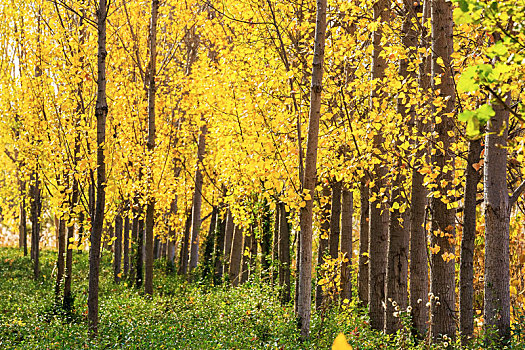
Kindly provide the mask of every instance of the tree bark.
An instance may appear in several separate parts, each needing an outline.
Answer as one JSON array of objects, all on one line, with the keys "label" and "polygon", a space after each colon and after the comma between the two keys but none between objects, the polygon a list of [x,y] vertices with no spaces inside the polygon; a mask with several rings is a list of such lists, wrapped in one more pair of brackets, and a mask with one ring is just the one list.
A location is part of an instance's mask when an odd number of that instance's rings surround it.
[{"label": "tree bark", "polygon": [[198,145],[197,158],[197,168],[195,174],[195,192],[193,198],[192,228],[190,262],[190,271],[197,267],[199,255],[199,237],[201,222],[202,188],[203,190],[203,176],[201,170],[203,166],[203,162],[205,150],[205,144],[207,129],[205,123],[201,128]]},{"label": "tree bark", "polygon": [[40,228],[41,202],[41,195],[39,174],[36,170],[32,175],[31,189],[30,189],[32,201],[31,202],[31,213],[32,229],[31,252],[31,257],[33,261],[33,276],[36,281],[40,275],[40,243],[39,245],[40,237]]},{"label": "tree bark", "polygon": [[337,260],[339,252],[340,229],[341,207],[341,195],[342,183],[339,181],[335,181],[337,182],[332,183],[331,209],[330,220],[330,234],[329,241],[330,257]]},{"label": "tree bark", "polygon": [[66,235],[65,234],[66,229],[65,225],[65,221],[61,217],[58,224],[58,242],[57,240],[58,247],[57,260],[56,265],[56,269],[57,273],[55,283],[55,302],[58,306],[59,303],[61,286],[63,280],[65,268],[65,253],[66,247],[64,246],[68,243],[65,242]]},{"label": "tree bark", "polygon": [[278,213],[280,217],[278,221],[279,222],[278,239],[278,252],[279,274],[279,285],[281,288],[281,299],[282,303],[289,303],[291,299],[291,291],[290,268],[291,264],[290,257],[290,227],[288,221],[288,214],[284,203],[280,202],[279,205]]},{"label": "tree bark", "polygon": [[190,211],[188,215],[186,220],[183,238],[180,255],[179,274],[182,275],[186,275],[188,270],[188,264],[189,246],[190,234],[192,219],[192,212]]},{"label": "tree bark", "polygon": [[[426,210],[428,203],[427,197],[428,191],[424,185],[424,176],[420,171],[428,159],[428,150],[420,145],[421,141],[416,141],[417,150],[414,156],[414,165],[412,171],[410,210],[410,283],[409,288],[412,322],[416,336],[422,339],[426,335],[428,328],[429,314],[426,305],[428,298],[429,287],[427,243],[427,231],[425,227]],[[421,55],[421,61],[418,72],[418,79],[419,87],[422,92],[427,92],[430,87],[430,60],[425,56]],[[420,34],[420,47],[426,49],[429,45],[427,35],[426,24],[430,17],[430,0],[424,0],[422,15],[422,30]],[[416,133],[421,136],[429,130],[430,122],[425,123],[421,115],[416,122]]]},{"label": "tree bark", "polygon": [[24,256],[27,256],[27,224],[26,201],[26,195],[25,191],[26,187],[26,182],[19,180],[20,201],[19,210],[19,248],[23,250]]},{"label": "tree bark", "polygon": [[261,273],[262,277],[268,277],[271,265],[272,256],[271,245],[272,236],[271,219],[271,215],[270,208],[266,199],[263,202],[264,207],[262,215],[261,240]]},{"label": "tree bark", "polygon": [[[244,236],[244,240],[242,256],[242,266],[240,281],[241,284],[245,283],[248,280],[249,274],[251,267],[250,265],[251,261],[251,255],[252,241],[254,240],[253,233],[254,232],[250,232]],[[250,231],[252,231],[251,228]]]},{"label": "tree bark", "polygon": [[114,283],[119,283],[121,279],[121,272],[122,250],[122,242],[123,220],[121,214],[117,214],[115,218],[114,234],[116,239],[113,241],[114,247],[114,252],[113,273]]},{"label": "tree bark", "polygon": [[[130,246],[129,241],[130,225],[129,212],[128,212],[125,217],[124,221],[123,234],[123,275],[127,277],[129,273],[129,261],[130,263],[129,254]],[[126,208],[128,207],[126,204]]]},{"label": "tree bark", "polygon": [[232,214],[229,208],[227,211],[226,217],[225,236],[224,240],[223,259],[223,270],[222,275],[229,275],[229,265],[231,253],[233,236],[234,234],[234,224]]},{"label": "tree bark", "polygon": [[460,286],[459,291],[459,328],[461,333],[463,345],[466,345],[469,338],[473,336],[474,327],[473,298],[474,292],[473,288],[474,270],[474,253],[476,232],[477,186],[481,178],[481,172],[472,166],[479,166],[482,147],[481,138],[469,141],[469,149],[467,162],[465,190],[464,192],[463,231],[461,242],[461,252],[459,276],[459,282]]},{"label": "tree bark", "polygon": [[[485,211],[485,270],[484,293],[484,326],[487,331],[497,331],[498,341],[505,345],[511,338],[510,318],[510,273],[509,236],[510,212],[513,204],[509,198],[506,178],[507,168],[507,145],[509,113],[505,106],[498,102],[493,97],[492,104],[495,114],[489,119],[485,141],[484,189]],[[510,101],[510,92],[504,97],[506,102]]]},{"label": "tree bark", "polygon": [[[310,92],[309,125],[307,139],[307,146],[303,184],[303,190],[305,195],[313,196],[315,188],[317,175],[317,157],[319,126],[321,107],[322,84],[326,27],[326,16],[327,4],[326,0],[317,0],[317,9],[312,76]],[[311,310],[312,231],[313,198],[310,198],[300,210],[300,245],[299,286],[297,303],[298,319],[298,324],[302,340],[309,338]]]},{"label": "tree bark", "polygon": [[[371,196],[375,196],[376,200],[370,203],[369,246],[369,308],[370,324],[373,329],[382,330],[384,325],[384,314],[383,303],[385,303],[385,279],[387,259],[388,210],[384,204],[380,194],[380,189],[386,189],[386,183],[384,179],[386,174],[386,169],[379,162],[374,165],[373,174],[374,187],[370,187]],[[382,80],[385,76],[386,60],[380,54],[383,50],[381,45],[382,33],[382,29],[377,29],[373,34],[372,79]],[[390,20],[390,4],[388,0],[379,0],[373,6],[373,16],[375,20],[380,20],[384,27]],[[382,152],[384,140],[379,130],[377,130],[373,140],[375,152]],[[370,108],[374,109],[374,103],[384,97],[380,86],[371,91]]]},{"label": "tree bark", "polygon": [[327,256],[329,256],[329,238],[331,222],[330,221],[331,203],[330,196],[331,192],[329,187],[324,183],[322,190],[322,196],[319,201],[321,205],[320,222],[319,240],[317,258],[317,277],[315,301],[316,310],[320,310],[326,302],[326,296],[323,290],[323,286],[319,282],[321,279],[321,272],[322,266]]},{"label": "tree bark", "polygon": [[97,123],[97,176],[96,203],[93,224],[90,237],[91,245],[89,261],[90,270],[89,277],[88,309],[89,331],[91,337],[96,337],[98,330],[98,295],[100,252],[100,248],[101,238],[104,220],[105,196],[106,176],[104,149],[105,145],[106,119],[108,111],[108,106],[106,100],[106,80],[105,63],[107,54],[106,49],[106,32],[107,0],[99,0],[99,5],[97,11],[98,55],[97,70],[98,68],[97,81],[97,99],[95,108],[95,112]]},{"label": "tree bark", "polygon": [[[455,209],[447,208],[447,204],[443,200],[447,195],[447,191],[452,189],[453,171],[454,166],[452,154],[448,150],[455,139],[447,134],[454,128],[454,122],[451,116],[455,110],[455,91],[453,78],[450,71],[451,55],[453,51],[453,32],[452,3],[445,0],[432,0],[431,16],[432,36],[432,60],[431,64],[432,78],[432,87],[437,96],[435,104],[439,99],[444,105],[440,112],[435,112],[434,132],[436,145],[440,145],[432,156],[430,161],[439,173],[435,181],[440,184],[441,196],[432,196],[431,201],[432,218],[431,225],[431,243],[433,247],[440,247],[439,252],[431,255],[431,291],[436,298],[431,301],[431,336],[435,341],[446,335],[455,339],[455,259],[442,254],[455,254],[454,246],[451,242],[455,239]],[[438,58],[443,59],[444,69],[438,62]],[[437,77],[441,77],[441,82],[437,81]],[[445,165],[450,169],[444,169]]]},{"label": "tree bark", "polygon": [[217,232],[215,241],[214,254],[213,258],[214,260],[214,278],[215,284],[219,284],[223,277],[224,246],[225,242],[226,221],[227,217],[221,219],[220,210],[218,210],[217,215]]},{"label": "tree bark", "polygon": [[280,211],[282,207],[278,201],[276,207],[274,211],[274,224],[273,231],[272,254],[272,284],[275,284],[276,281],[280,280],[279,274],[280,268],[279,242],[280,240],[280,221],[281,215]]},{"label": "tree bark", "polygon": [[214,249],[214,245],[217,233],[218,225],[217,226],[219,212],[218,211],[217,206],[213,206],[211,216],[209,228],[208,233],[205,240],[204,249],[203,260],[205,263],[204,265],[203,276],[205,276],[212,273],[214,265],[214,255],[213,257]]},{"label": "tree bark", "polygon": [[343,186],[342,191],[341,220],[341,252],[345,257],[345,261],[343,261],[341,268],[341,298],[343,302],[345,299],[352,300],[352,277],[351,279],[352,271],[352,241],[353,211],[354,213],[353,204],[353,192],[344,187]]},{"label": "tree bark", "polygon": [[361,179],[360,188],[360,228],[359,247],[358,270],[358,289],[359,303],[363,306],[368,304],[369,282],[369,265],[368,260],[369,232],[369,213],[370,209],[369,196],[369,190],[366,175]]},{"label": "tree bark", "polygon": [[[159,0],[151,0],[151,17],[149,35],[149,48],[150,54],[147,78],[148,94],[148,132],[147,147],[149,157],[152,157],[155,147],[156,128],[155,123],[155,108],[156,86],[155,82],[156,76],[157,36],[157,27]],[[146,250],[144,287],[145,294],[149,295],[153,295],[153,274],[154,252],[154,231],[155,198],[153,192],[153,174],[150,173],[148,177],[148,201],[146,211],[145,244]],[[147,170],[151,173],[151,166]]]},{"label": "tree bark", "polygon": [[241,263],[243,251],[243,231],[239,226],[235,225],[234,230],[231,247],[229,269],[229,277],[230,281],[233,286],[237,286],[240,281],[240,275]]}]

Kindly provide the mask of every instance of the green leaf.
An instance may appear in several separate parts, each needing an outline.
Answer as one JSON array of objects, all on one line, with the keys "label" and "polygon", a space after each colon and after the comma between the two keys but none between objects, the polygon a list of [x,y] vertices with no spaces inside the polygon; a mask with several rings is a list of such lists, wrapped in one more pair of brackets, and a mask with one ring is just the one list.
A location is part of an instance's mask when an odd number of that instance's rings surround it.
[{"label": "green leaf", "polygon": [[477,75],[476,70],[477,66],[470,66],[462,73],[459,79],[457,86],[458,91],[461,92],[472,92],[476,91],[479,87],[475,79]]},{"label": "green leaf", "polygon": [[458,115],[458,119],[463,122],[468,122],[473,116],[474,118],[475,113],[476,112],[472,111],[467,110],[462,112]]},{"label": "green leaf", "polygon": [[476,138],[479,134],[479,128],[480,124],[478,119],[475,117],[472,118],[471,117],[467,123],[466,133],[467,131],[467,137],[472,138]]},{"label": "green leaf", "polygon": [[491,117],[495,115],[495,113],[492,107],[488,104],[484,104],[477,109],[475,117],[482,123],[480,124],[485,124],[490,118]]},{"label": "green leaf", "polygon": [[473,20],[469,12],[465,12],[460,8],[455,8],[453,12],[453,15],[454,23],[459,25],[464,24],[472,23],[474,21]]}]

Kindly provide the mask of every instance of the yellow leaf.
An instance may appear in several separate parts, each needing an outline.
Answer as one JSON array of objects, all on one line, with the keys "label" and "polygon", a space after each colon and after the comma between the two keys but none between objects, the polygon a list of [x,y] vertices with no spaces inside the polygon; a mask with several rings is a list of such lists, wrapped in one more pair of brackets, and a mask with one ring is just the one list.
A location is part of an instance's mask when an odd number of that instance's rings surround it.
[{"label": "yellow leaf", "polygon": [[332,350],[351,350],[353,349],[347,342],[345,335],[342,333],[340,333],[336,338],[332,346]]},{"label": "yellow leaf", "polygon": [[510,291],[511,295],[517,295],[517,288],[515,286],[511,285],[510,287]]},{"label": "yellow leaf", "polygon": [[117,276],[119,278],[123,277],[122,276],[122,273],[118,273]]}]

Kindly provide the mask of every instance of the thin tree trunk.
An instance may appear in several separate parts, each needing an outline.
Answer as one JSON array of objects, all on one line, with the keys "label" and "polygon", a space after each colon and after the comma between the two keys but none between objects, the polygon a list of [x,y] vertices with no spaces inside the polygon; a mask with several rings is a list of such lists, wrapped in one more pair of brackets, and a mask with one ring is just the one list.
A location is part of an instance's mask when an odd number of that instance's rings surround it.
[{"label": "thin tree trunk", "polygon": [[[420,141],[416,141],[417,150],[414,156],[414,165],[412,171],[411,196],[410,209],[410,281],[409,288],[412,322],[415,333],[421,339],[426,335],[428,328],[429,314],[426,305],[428,298],[429,287],[427,243],[427,231],[425,227],[426,210],[428,203],[427,197],[428,191],[424,185],[424,176],[420,171],[428,159],[428,154],[426,149],[420,147]],[[422,55],[418,72],[419,74],[418,81],[421,92],[427,92],[430,87],[430,61],[427,57]],[[424,0],[421,23],[423,28],[420,34],[420,47],[426,49],[429,45],[427,34],[426,25],[430,17],[430,0]],[[416,133],[421,136],[429,130],[430,122],[425,123],[421,115],[416,122]]]},{"label": "thin tree trunk", "polygon": [[137,289],[141,288],[143,283],[144,267],[144,219],[142,218],[143,214],[142,215],[143,209],[140,203],[137,212],[138,217],[137,220],[137,246],[135,260],[135,268],[136,272],[135,279],[135,285]]},{"label": "thin tree trunk", "polygon": [[229,275],[229,265],[231,253],[233,236],[234,234],[234,224],[232,215],[230,209],[228,209],[226,217],[225,236],[224,240],[223,259],[223,270],[222,275]]},{"label": "thin tree trunk", "polygon": [[[157,37],[157,20],[158,16],[159,0],[151,0],[151,18],[149,36],[149,44],[150,54],[147,80],[148,88],[148,138],[147,143],[148,155],[152,157],[155,147],[155,138],[156,134],[155,117],[155,107],[156,87],[155,83],[156,75]],[[153,295],[153,284],[154,242],[154,231],[155,198],[153,192],[153,174],[148,175],[148,200],[146,210],[145,245],[145,253],[146,257],[145,266],[144,290],[146,295]]]},{"label": "thin tree trunk", "polygon": [[317,0],[317,6],[316,25],[315,34],[312,76],[310,92],[309,123],[303,185],[304,194],[310,196],[305,205],[300,211],[300,244],[299,281],[297,301],[298,321],[301,337],[303,340],[308,338],[310,329],[311,304],[312,234],[313,197],[316,183],[317,173],[317,157],[319,126],[321,107],[322,84],[326,26],[326,20],[327,0]]},{"label": "thin tree trunk", "polygon": [[[73,299],[71,291],[72,277],[72,260],[73,252],[70,247],[74,238],[74,231],[75,227],[74,223],[74,219],[70,213],[70,217],[67,226],[66,251],[66,255],[65,274],[64,283],[63,308],[68,311],[73,309]],[[73,175],[73,180],[71,197],[70,204],[70,211],[77,205],[79,192],[78,187],[78,182]],[[79,142],[75,144],[75,154],[77,154],[80,148],[80,144]]]},{"label": "thin tree trunk", "polygon": [[185,227],[181,249],[180,255],[179,274],[186,275],[188,270],[188,264],[189,244],[190,234],[192,219],[192,213],[190,212],[187,217]]},{"label": "thin tree trunk", "polygon": [[329,249],[330,253],[330,257],[337,260],[339,252],[340,229],[341,207],[341,195],[342,185],[341,181],[337,181],[332,183],[332,187],[330,223]]},{"label": "thin tree trunk", "polygon": [[129,273],[128,278],[130,282],[130,285],[133,285],[136,279],[136,274],[138,261],[137,256],[139,247],[138,246],[138,232],[139,200],[137,194],[133,200],[133,204],[131,210],[132,215],[131,236],[131,248],[130,255],[132,260],[130,265],[130,269]]},{"label": "thin tree trunk", "polygon": [[[485,270],[484,293],[484,310],[485,330],[490,331],[496,331],[499,338],[497,341],[505,344],[510,341],[511,334],[510,321],[510,271],[509,238],[510,210],[517,198],[518,191],[509,199],[506,177],[507,171],[507,145],[509,113],[505,106],[498,102],[493,97],[492,104],[495,114],[489,119],[485,141],[484,189],[485,209]],[[507,104],[510,100],[510,92],[503,97]]]},{"label": "thin tree trunk", "polygon": [[59,219],[58,228],[58,239],[57,243],[58,245],[58,249],[56,267],[57,275],[56,273],[55,288],[55,303],[58,305],[59,302],[61,286],[64,275],[65,265],[65,256],[66,244],[65,240],[66,236],[65,231],[66,231],[65,222],[63,219]]},{"label": "thin tree trunk", "polygon": [[360,188],[360,226],[359,247],[358,270],[358,289],[359,303],[363,306],[368,304],[369,282],[369,265],[368,260],[369,232],[369,213],[370,209],[369,198],[369,190],[366,176],[361,179]]},{"label": "thin tree trunk", "polygon": [[[130,225],[129,212],[127,213],[124,220],[123,237],[123,274],[126,278],[128,276],[129,272],[130,258],[129,260],[130,253],[129,255],[130,246],[129,241]],[[126,204],[126,208],[128,207]]]},{"label": "thin tree trunk", "polygon": [[353,205],[353,192],[344,187],[342,189],[341,220],[341,252],[345,257],[345,261],[343,261],[341,268],[341,298],[343,302],[347,298],[350,302],[352,299],[352,238],[353,214],[354,210]]},{"label": "thin tree trunk", "polygon": [[38,172],[35,171],[32,175],[31,194],[32,199],[31,204],[32,237],[31,244],[31,257],[33,260],[33,276],[36,281],[40,277],[40,264],[39,260],[40,256],[40,219],[41,205],[40,182]]},{"label": "thin tree trunk", "polygon": [[226,216],[221,220],[220,209],[217,212],[217,232],[215,242],[213,260],[214,258],[214,280],[216,284],[219,284],[223,277],[223,268],[224,268],[223,264],[224,254],[223,256],[224,247],[226,224]]},{"label": "thin tree trunk", "polygon": [[114,233],[116,239],[113,241],[114,247],[114,253],[113,272],[114,282],[119,283],[121,279],[121,271],[122,249],[122,242],[123,220],[121,214],[117,214],[115,218],[115,222]]},{"label": "thin tree trunk", "polygon": [[214,265],[214,259],[213,255],[214,251],[214,245],[217,232],[217,224],[219,212],[217,206],[213,206],[211,216],[208,234],[205,239],[204,248],[203,260],[205,263],[203,272],[203,276],[205,276],[212,273]]},{"label": "thin tree trunk", "polygon": [[[461,255],[459,275],[459,314],[460,312],[459,323],[463,344],[467,344],[469,338],[473,336],[474,327],[473,312],[473,296],[474,292],[473,287],[474,271],[473,266],[476,231],[477,186],[481,178],[481,173],[479,170],[479,165],[482,147],[481,138],[469,141],[469,149],[467,162],[465,190],[464,193],[464,208],[463,215],[464,221],[462,238],[461,243]],[[474,166],[478,166],[477,170]]]},{"label": "thin tree trunk", "polygon": [[243,231],[239,226],[235,225],[232,241],[231,247],[229,269],[229,277],[230,281],[233,286],[237,286],[240,281],[240,275],[241,263],[243,251]]},{"label": "thin tree trunk", "polygon": [[272,253],[271,248],[272,233],[271,224],[271,215],[270,208],[265,198],[263,204],[264,204],[262,216],[261,239],[261,273],[263,278],[269,275],[270,267],[272,266],[271,262],[272,258],[271,253]]},{"label": "thin tree trunk", "polygon": [[248,234],[244,236],[243,252],[242,257],[242,267],[240,281],[241,284],[245,283],[248,280],[251,260],[251,253],[252,241],[254,240],[253,233],[254,232],[249,232]]},{"label": "thin tree trunk", "polygon": [[317,258],[317,277],[315,301],[316,310],[320,310],[326,302],[326,296],[323,290],[323,285],[320,283],[321,277],[320,273],[324,262],[327,256],[329,256],[329,245],[330,223],[331,202],[330,197],[331,192],[329,187],[324,183],[322,190],[322,198],[320,198],[321,209],[320,218],[320,223],[319,240]]},{"label": "thin tree trunk", "polygon": [[199,256],[199,237],[201,222],[202,188],[203,190],[203,176],[200,168],[203,166],[203,162],[205,150],[205,144],[207,129],[206,125],[201,126],[201,132],[199,138],[197,154],[197,169],[195,173],[195,192],[193,198],[192,228],[190,260],[190,271],[197,267]]},{"label": "thin tree trunk", "polygon": [[290,227],[288,221],[288,214],[284,203],[280,202],[278,212],[280,216],[279,220],[278,241],[278,250],[279,272],[279,285],[281,288],[281,299],[282,303],[289,303],[291,299],[291,292],[290,269],[291,264],[290,257]]},{"label": "thin tree trunk", "polygon": [[106,118],[108,111],[108,106],[106,100],[106,80],[105,63],[107,54],[106,49],[106,32],[107,0],[99,0],[99,4],[97,12],[98,50],[97,99],[95,109],[95,113],[97,121],[97,174],[96,205],[93,224],[90,237],[91,245],[89,263],[90,268],[89,277],[88,309],[89,331],[91,337],[96,337],[98,330],[98,294],[100,254],[100,247],[104,218],[106,177],[104,149],[105,140]]},{"label": "thin tree trunk", "polygon": [[281,238],[280,237],[280,222],[281,214],[280,212],[281,208],[281,204],[282,203],[278,202],[274,211],[274,224],[273,231],[272,254],[272,284],[275,284],[276,281],[280,280],[279,274],[280,268],[279,242]]},{"label": "thin tree trunk", "polygon": [[27,225],[26,202],[26,196],[25,192],[26,184],[24,181],[19,180],[20,199],[19,212],[19,248],[23,250],[24,256],[27,256]]}]

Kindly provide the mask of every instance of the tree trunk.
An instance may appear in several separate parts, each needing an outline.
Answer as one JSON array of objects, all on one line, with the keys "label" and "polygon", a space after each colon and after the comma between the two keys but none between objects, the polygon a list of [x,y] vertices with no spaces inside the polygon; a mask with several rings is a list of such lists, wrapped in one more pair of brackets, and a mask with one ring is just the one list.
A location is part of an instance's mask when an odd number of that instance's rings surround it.
[{"label": "tree trunk", "polygon": [[[434,340],[438,340],[444,335],[455,338],[455,258],[445,254],[455,254],[454,245],[450,243],[455,237],[455,209],[447,208],[447,204],[441,200],[447,196],[447,191],[452,189],[454,161],[452,155],[448,150],[455,139],[447,134],[454,128],[453,114],[455,110],[455,91],[453,78],[449,68],[443,68],[438,62],[438,58],[442,59],[445,67],[450,67],[451,59],[450,57],[453,51],[453,34],[452,3],[445,0],[432,0],[431,16],[432,36],[432,60],[431,64],[432,76],[432,88],[437,95],[434,105],[441,102],[443,107],[435,116],[434,132],[435,136],[435,144],[440,146],[431,157],[431,162],[439,174],[435,181],[440,184],[441,196],[432,196],[431,201],[432,218],[431,225],[431,243],[434,248],[440,246],[440,251],[431,255],[431,291],[436,298],[431,303],[431,336]],[[436,79],[440,76],[441,82]],[[446,165],[450,170],[444,169]]]},{"label": "tree trunk", "polygon": [[41,202],[41,198],[40,181],[39,176],[37,170],[32,174],[31,195],[32,199],[31,204],[32,237],[31,244],[31,257],[33,260],[33,276],[36,281],[40,275],[40,264],[39,260],[40,256],[40,247],[39,243],[40,239],[40,228]]},{"label": "tree trunk", "polygon": [[205,263],[204,265],[203,276],[205,276],[212,273],[214,265],[214,259],[213,255],[214,251],[214,245],[216,237],[217,231],[217,217],[219,214],[217,207],[213,205],[208,233],[205,240],[204,249],[203,260]]},{"label": "tree trunk", "polygon": [[[429,287],[427,243],[427,232],[425,225],[426,211],[428,203],[427,197],[428,191],[424,185],[424,176],[420,171],[428,159],[428,153],[425,148],[421,148],[420,141],[416,141],[417,150],[414,156],[414,165],[412,171],[411,196],[410,209],[410,283],[409,288],[412,322],[415,334],[421,339],[426,335],[428,328],[429,314],[426,305],[428,298]],[[430,87],[430,61],[427,57],[422,55],[418,73],[419,75],[418,79],[419,87],[422,92],[426,92]],[[426,49],[429,45],[427,34],[426,25],[430,17],[430,0],[424,0],[421,23],[423,28],[420,34],[420,47]],[[419,117],[416,122],[416,132],[420,137],[429,130],[430,122],[425,123],[422,117]]]},{"label": "tree trunk", "polygon": [[340,229],[341,207],[341,195],[342,183],[339,181],[332,183],[332,188],[330,224],[330,230],[329,245],[330,257],[337,260],[339,252]]},{"label": "tree trunk", "polygon": [[290,302],[291,298],[291,292],[290,269],[291,264],[290,257],[290,227],[288,221],[288,214],[284,203],[280,202],[278,212],[280,216],[279,220],[278,239],[278,252],[279,274],[279,285],[281,288],[281,301],[286,304]]},{"label": "tree trunk", "polygon": [[99,4],[97,12],[98,50],[97,99],[95,108],[95,112],[97,123],[97,176],[96,203],[93,224],[90,237],[91,245],[89,261],[90,270],[89,275],[88,314],[90,337],[96,337],[98,329],[98,293],[100,253],[100,248],[101,238],[104,220],[105,196],[106,177],[104,149],[105,140],[106,118],[108,111],[108,106],[106,100],[106,81],[105,62],[107,54],[106,49],[106,32],[107,0],[99,0]]},{"label": "tree trunk", "polygon": [[190,271],[197,267],[199,255],[199,237],[201,222],[202,188],[203,190],[203,176],[201,170],[203,166],[203,161],[205,150],[205,144],[207,129],[206,125],[201,126],[201,132],[199,138],[197,156],[197,169],[195,173],[195,192],[193,198],[192,228],[190,262]]},{"label": "tree trunk", "polygon": [[65,242],[65,230],[66,232],[65,222],[63,219],[59,219],[58,228],[58,240],[57,242],[58,246],[58,250],[56,266],[56,271],[57,271],[55,283],[55,302],[58,306],[59,303],[61,286],[64,275],[65,265],[65,253],[66,247],[64,246],[68,243]]},{"label": "tree trunk", "polygon": [[242,267],[240,281],[241,284],[245,283],[248,279],[249,275],[249,271],[251,268],[250,264],[251,262],[251,253],[252,241],[254,240],[253,233],[254,232],[249,232],[248,234],[244,236],[244,241],[242,257]]},{"label": "tree trunk", "polygon": [[326,302],[326,296],[323,290],[323,286],[319,282],[321,279],[321,274],[322,266],[327,256],[329,256],[329,245],[330,223],[331,202],[330,197],[331,192],[329,187],[324,183],[322,191],[322,196],[319,201],[321,206],[321,212],[319,216],[320,220],[319,242],[318,246],[317,263],[317,277],[315,301],[316,310],[320,310]]},{"label": "tree trunk", "polygon": [[[155,107],[156,87],[155,83],[156,75],[157,37],[157,20],[158,16],[159,0],[151,0],[151,18],[149,35],[150,53],[149,64],[147,77],[148,91],[148,134],[147,147],[149,157],[152,157],[155,147],[155,138],[156,134],[155,119]],[[148,199],[146,211],[145,244],[145,254],[146,252],[144,287],[145,294],[149,295],[153,295],[153,285],[154,241],[154,231],[155,198],[153,192],[153,175],[151,172],[148,177]],[[152,171],[149,166],[147,171]]]},{"label": "tree trunk", "polygon": [[235,228],[232,215],[229,208],[226,215],[225,236],[224,240],[223,259],[223,268],[222,275],[229,275],[229,265],[231,253],[233,236],[234,234],[234,228]]},{"label": "tree trunk", "polygon": [[341,268],[341,298],[344,302],[345,299],[352,300],[352,275],[351,277],[352,269],[352,241],[353,211],[354,213],[353,204],[353,192],[344,187],[343,186],[342,191],[341,220],[341,252],[345,257],[345,261],[343,261]]},{"label": "tree trunk", "polygon": [[[129,242],[130,222],[129,216],[129,212],[127,213],[124,220],[123,237],[123,275],[127,277],[129,273],[129,261],[130,263],[129,254],[130,246]],[[126,208],[128,207],[126,204]]]},{"label": "tree trunk", "polygon": [[[72,310],[73,306],[73,299],[71,291],[72,277],[72,258],[73,252],[70,246],[73,242],[75,225],[74,224],[74,219],[70,213],[69,220],[67,226],[66,251],[65,277],[64,282],[63,308],[68,311]],[[79,191],[78,187],[78,183],[77,179],[73,175],[72,194],[71,192],[70,208],[71,212],[74,209],[78,202]],[[78,154],[80,150],[80,142],[75,141],[75,154]]]},{"label": "tree trunk", "polygon": [[26,187],[26,183],[19,180],[20,199],[19,212],[19,248],[23,250],[24,256],[27,256],[27,226],[26,203],[25,199],[26,197],[25,189]]},{"label": "tree trunk", "polygon": [[311,306],[312,235],[313,197],[316,183],[317,173],[316,167],[317,163],[317,157],[319,126],[321,107],[322,81],[325,43],[327,0],[317,0],[317,9],[312,76],[310,92],[309,125],[307,139],[307,147],[303,185],[304,195],[309,195],[310,199],[306,200],[306,205],[300,209],[300,243],[299,280],[297,304],[298,318],[298,325],[301,332],[301,339],[308,339],[310,328]]},{"label": "tree trunk", "polygon": [[265,198],[263,204],[264,204],[262,216],[261,239],[261,271],[262,277],[267,277],[269,274],[271,263],[272,258],[271,253],[271,242],[272,239],[271,216],[270,208]]},{"label": "tree trunk", "polygon": [[477,186],[481,178],[481,172],[472,166],[479,166],[482,147],[481,142],[481,138],[469,141],[469,149],[467,162],[465,190],[464,192],[463,231],[461,243],[461,255],[459,275],[459,314],[460,312],[459,323],[463,344],[467,345],[467,340],[473,336],[474,327],[473,312],[473,296],[474,292],[473,287],[474,271],[473,266],[476,231]]},{"label": "tree trunk", "polygon": [[[380,164],[374,164],[373,177],[374,186],[370,188],[370,192],[375,201],[370,201],[369,248],[369,308],[370,324],[373,329],[382,330],[384,325],[384,314],[383,303],[385,303],[385,281],[387,258],[388,210],[384,204],[380,194],[380,189],[386,189],[386,181],[384,180],[386,173],[385,167]],[[381,45],[382,33],[382,29],[374,31],[373,36],[372,79],[382,80],[385,76],[386,60],[380,54],[383,50]],[[380,20],[385,27],[390,20],[390,4],[388,0],[379,0],[373,6],[373,14],[374,20]],[[380,86],[371,91],[370,108],[374,109],[374,103],[384,97]],[[383,147],[384,140],[379,130],[377,130],[373,140],[374,148],[381,153]]]},{"label": "tree trunk", "polygon": [[186,275],[188,270],[188,264],[189,244],[190,234],[192,219],[192,215],[191,210],[188,215],[186,220],[185,227],[181,249],[180,255],[179,274]]},{"label": "tree trunk", "polygon": [[[518,191],[509,199],[506,177],[507,169],[507,145],[509,113],[505,106],[498,102],[493,97],[492,104],[495,114],[489,119],[485,141],[484,190],[485,208],[485,270],[484,293],[484,310],[485,330],[490,331],[497,331],[498,341],[505,345],[511,338],[510,318],[510,275],[509,234],[510,210],[517,197]],[[510,101],[510,92],[504,98],[506,102]]]},{"label": "tree trunk", "polygon": [[280,240],[280,221],[281,215],[280,211],[282,207],[280,202],[278,202],[275,209],[274,214],[273,240],[272,245],[272,284],[275,284],[276,281],[280,280],[279,274],[280,268],[279,242]]},{"label": "tree trunk", "polygon": [[366,175],[361,179],[360,190],[360,228],[359,247],[358,270],[358,291],[359,301],[362,306],[368,305],[369,283],[369,265],[368,260],[369,232],[369,214],[370,210],[368,182]]},{"label": "tree trunk", "polygon": [[136,268],[135,285],[138,290],[143,286],[144,270],[144,228],[143,209],[140,203],[139,205],[138,211],[137,230],[137,238],[136,261],[135,266]]},{"label": "tree trunk", "polygon": [[229,269],[229,277],[230,281],[233,286],[237,286],[240,281],[240,275],[241,263],[243,252],[243,231],[239,226],[235,225],[232,241],[231,247]]},{"label": "tree trunk", "polygon": [[116,239],[113,241],[114,247],[114,253],[113,272],[114,282],[119,283],[121,279],[121,271],[122,249],[122,242],[123,220],[121,214],[117,214],[115,218],[115,222],[114,233]]},{"label": "tree trunk", "polygon": [[223,271],[224,247],[226,224],[226,216],[221,220],[220,209],[217,212],[217,232],[215,241],[214,254],[213,258],[214,260],[214,278],[215,284],[219,284],[222,280],[223,276]]}]

